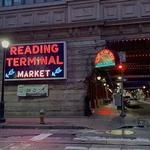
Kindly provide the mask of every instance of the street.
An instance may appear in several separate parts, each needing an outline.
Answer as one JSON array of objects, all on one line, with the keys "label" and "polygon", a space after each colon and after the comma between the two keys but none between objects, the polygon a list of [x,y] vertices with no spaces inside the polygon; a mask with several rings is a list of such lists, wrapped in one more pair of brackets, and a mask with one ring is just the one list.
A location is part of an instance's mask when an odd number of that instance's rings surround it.
[{"label": "street", "polygon": [[[39,118],[7,118],[6,123],[1,125],[0,132],[0,150],[149,150],[150,148],[150,133],[149,135],[150,127],[149,120],[147,114],[149,114],[149,105],[144,103],[140,103],[141,108],[128,108],[127,115],[125,118],[121,118],[115,108],[110,105],[101,107],[101,109],[96,114],[91,117],[77,118],[45,118],[46,125],[39,125]],[[145,116],[141,116],[139,115],[145,112]]]},{"label": "street", "polygon": [[[148,138],[149,137],[149,133],[147,133],[147,130],[138,129],[132,130],[137,135],[135,136],[134,134],[127,136],[126,135],[120,136],[116,136],[106,135],[105,131],[86,129],[58,129],[52,130],[44,129],[0,129],[0,150],[128,150],[149,150],[150,148],[150,142]],[[143,137],[141,138],[135,138],[137,137]]]},{"label": "street", "polygon": [[150,102],[147,102],[147,103],[143,101],[141,102],[142,101],[138,102],[138,103],[140,107],[138,108],[128,108],[128,111],[130,112],[127,112],[135,116],[144,117],[142,118],[148,117],[149,119],[150,111]]}]

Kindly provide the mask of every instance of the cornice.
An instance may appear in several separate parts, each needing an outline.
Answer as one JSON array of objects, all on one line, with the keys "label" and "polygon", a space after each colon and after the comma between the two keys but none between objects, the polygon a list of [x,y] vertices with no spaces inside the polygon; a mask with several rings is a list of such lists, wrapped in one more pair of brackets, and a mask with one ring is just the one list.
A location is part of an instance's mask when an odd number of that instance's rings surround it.
[{"label": "cornice", "polygon": [[79,28],[89,27],[94,26],[103,26],[104,24],[104,22],[102,21],[91,21],[89,22],[81,22],[80,24],[78,23],[70,23],[66,24],[50,25],[36,26],[32,27],[34,26],[28,27],[20,27],[19,29],[19,27],[11,29],[4,29],[0,30],[1,34],[3,32],[16,32],[31,31],[35,31],[48,30],[63,29]]},{"label": "cornice", "polygon": [[140,18],[134,19],[130,18],[132,19],[117,20],[105,20],[104,22],[104,26],[107,26],[105,27],[110,26],[115,26],[126,25],[141,24],[145,24],[150,23],[150,17],[145,17],[147,18]]}]

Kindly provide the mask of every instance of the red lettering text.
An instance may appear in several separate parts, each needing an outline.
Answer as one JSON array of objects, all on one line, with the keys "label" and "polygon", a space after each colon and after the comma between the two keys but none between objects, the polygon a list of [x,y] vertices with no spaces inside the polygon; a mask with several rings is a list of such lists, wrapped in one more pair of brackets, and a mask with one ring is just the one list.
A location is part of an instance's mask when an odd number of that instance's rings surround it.
[{"label": "red lettering text", "polygon": [[10,48],[10,55],[17,55],[17,47],[14,46]]}]

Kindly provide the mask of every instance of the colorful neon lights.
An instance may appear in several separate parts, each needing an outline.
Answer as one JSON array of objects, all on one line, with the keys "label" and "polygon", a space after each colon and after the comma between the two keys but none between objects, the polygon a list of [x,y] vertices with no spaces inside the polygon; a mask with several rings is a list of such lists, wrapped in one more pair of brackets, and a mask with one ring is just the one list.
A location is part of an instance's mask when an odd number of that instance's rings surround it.
[{"label": "colorful neon lights", "polygon": [[16,77],[19,78],[41,78],[48,77],[50,73],[50,70],[32,70],[28,71],[18,71]]},{"label": "colorful neon lights", "polygon": [[10,66],[20,67],[22,66],[26,66],[35,65],[33,66],[40,65],[48,65],[55,64],[62,65],[64,62],[60,60],[60,56],[52,56],[48,57],[47,56],[43,57],[24,57],[10,58],[6,58],[6,62],[10,68]]},{"label": "colorful neon lights", "polygon": [[20,46],[18,45],[10,47],[10,55],[17,55],[32,54],[30,55],[37,54],[47,54],[54,53],[58,53],[59,49],[59,48],[58,44],[39,44],[41,45],[35,44],[37,45],[29,45],[31,46],[27,45],[22,45]]},{"label": "colorful neon lights", "polygon": [[95,58],[95,67],[98,68],[104,67],[115,66],[115,57],[113,53],[108,49],[103,49],[99,51],[98,52]]},{"label": "colorful neon lights", "polygon": [[6,58],[5,63],[6,61],[5,74],[5,79],[9,81],[14,80],[31,80],[52,79],[65,79],[66,77],[66,43],[64,42],[56,42],[54,43],[44,43],[28,44],[12,45],[8,51],[6,53]]}]

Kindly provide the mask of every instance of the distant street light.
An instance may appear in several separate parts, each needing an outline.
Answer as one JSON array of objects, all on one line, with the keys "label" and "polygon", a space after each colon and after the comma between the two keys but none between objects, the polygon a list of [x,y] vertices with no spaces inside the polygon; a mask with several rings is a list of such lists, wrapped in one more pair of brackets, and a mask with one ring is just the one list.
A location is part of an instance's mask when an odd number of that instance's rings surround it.
[{"label": "distant street light", "polygon": [[105,86],[106,86],[106,83],[102,84]]},{"label": "distant street light", "polygon": [[117,86],[120,86],[120,83],[117,83]]},{"label": "distant street light", "polygon": [[1,94],[0,109],[0,123],[1,123],[5,122],[4,109],[5,102],[4,99],[4,86],[5,72],[5,49],[6,51],[10,44],[9,41],[5,40],[3,40],[2,42],[1,40],[1,44],[3,55],[3,59],[2,64],[3,62],[2,67],[2,74],[1,89]]},{"label": "distant street light", "polygon": [[141,87],[144,89],[146,89],[146,86]]},{"label": "distant street light", "polygon": [[97,80],[101,81],[99,80],[101,80],[101,76],[97,76]]},{"label": "distant street light", "polygon": [[118,76],[118,80],[122,80],[122,76]]}]

